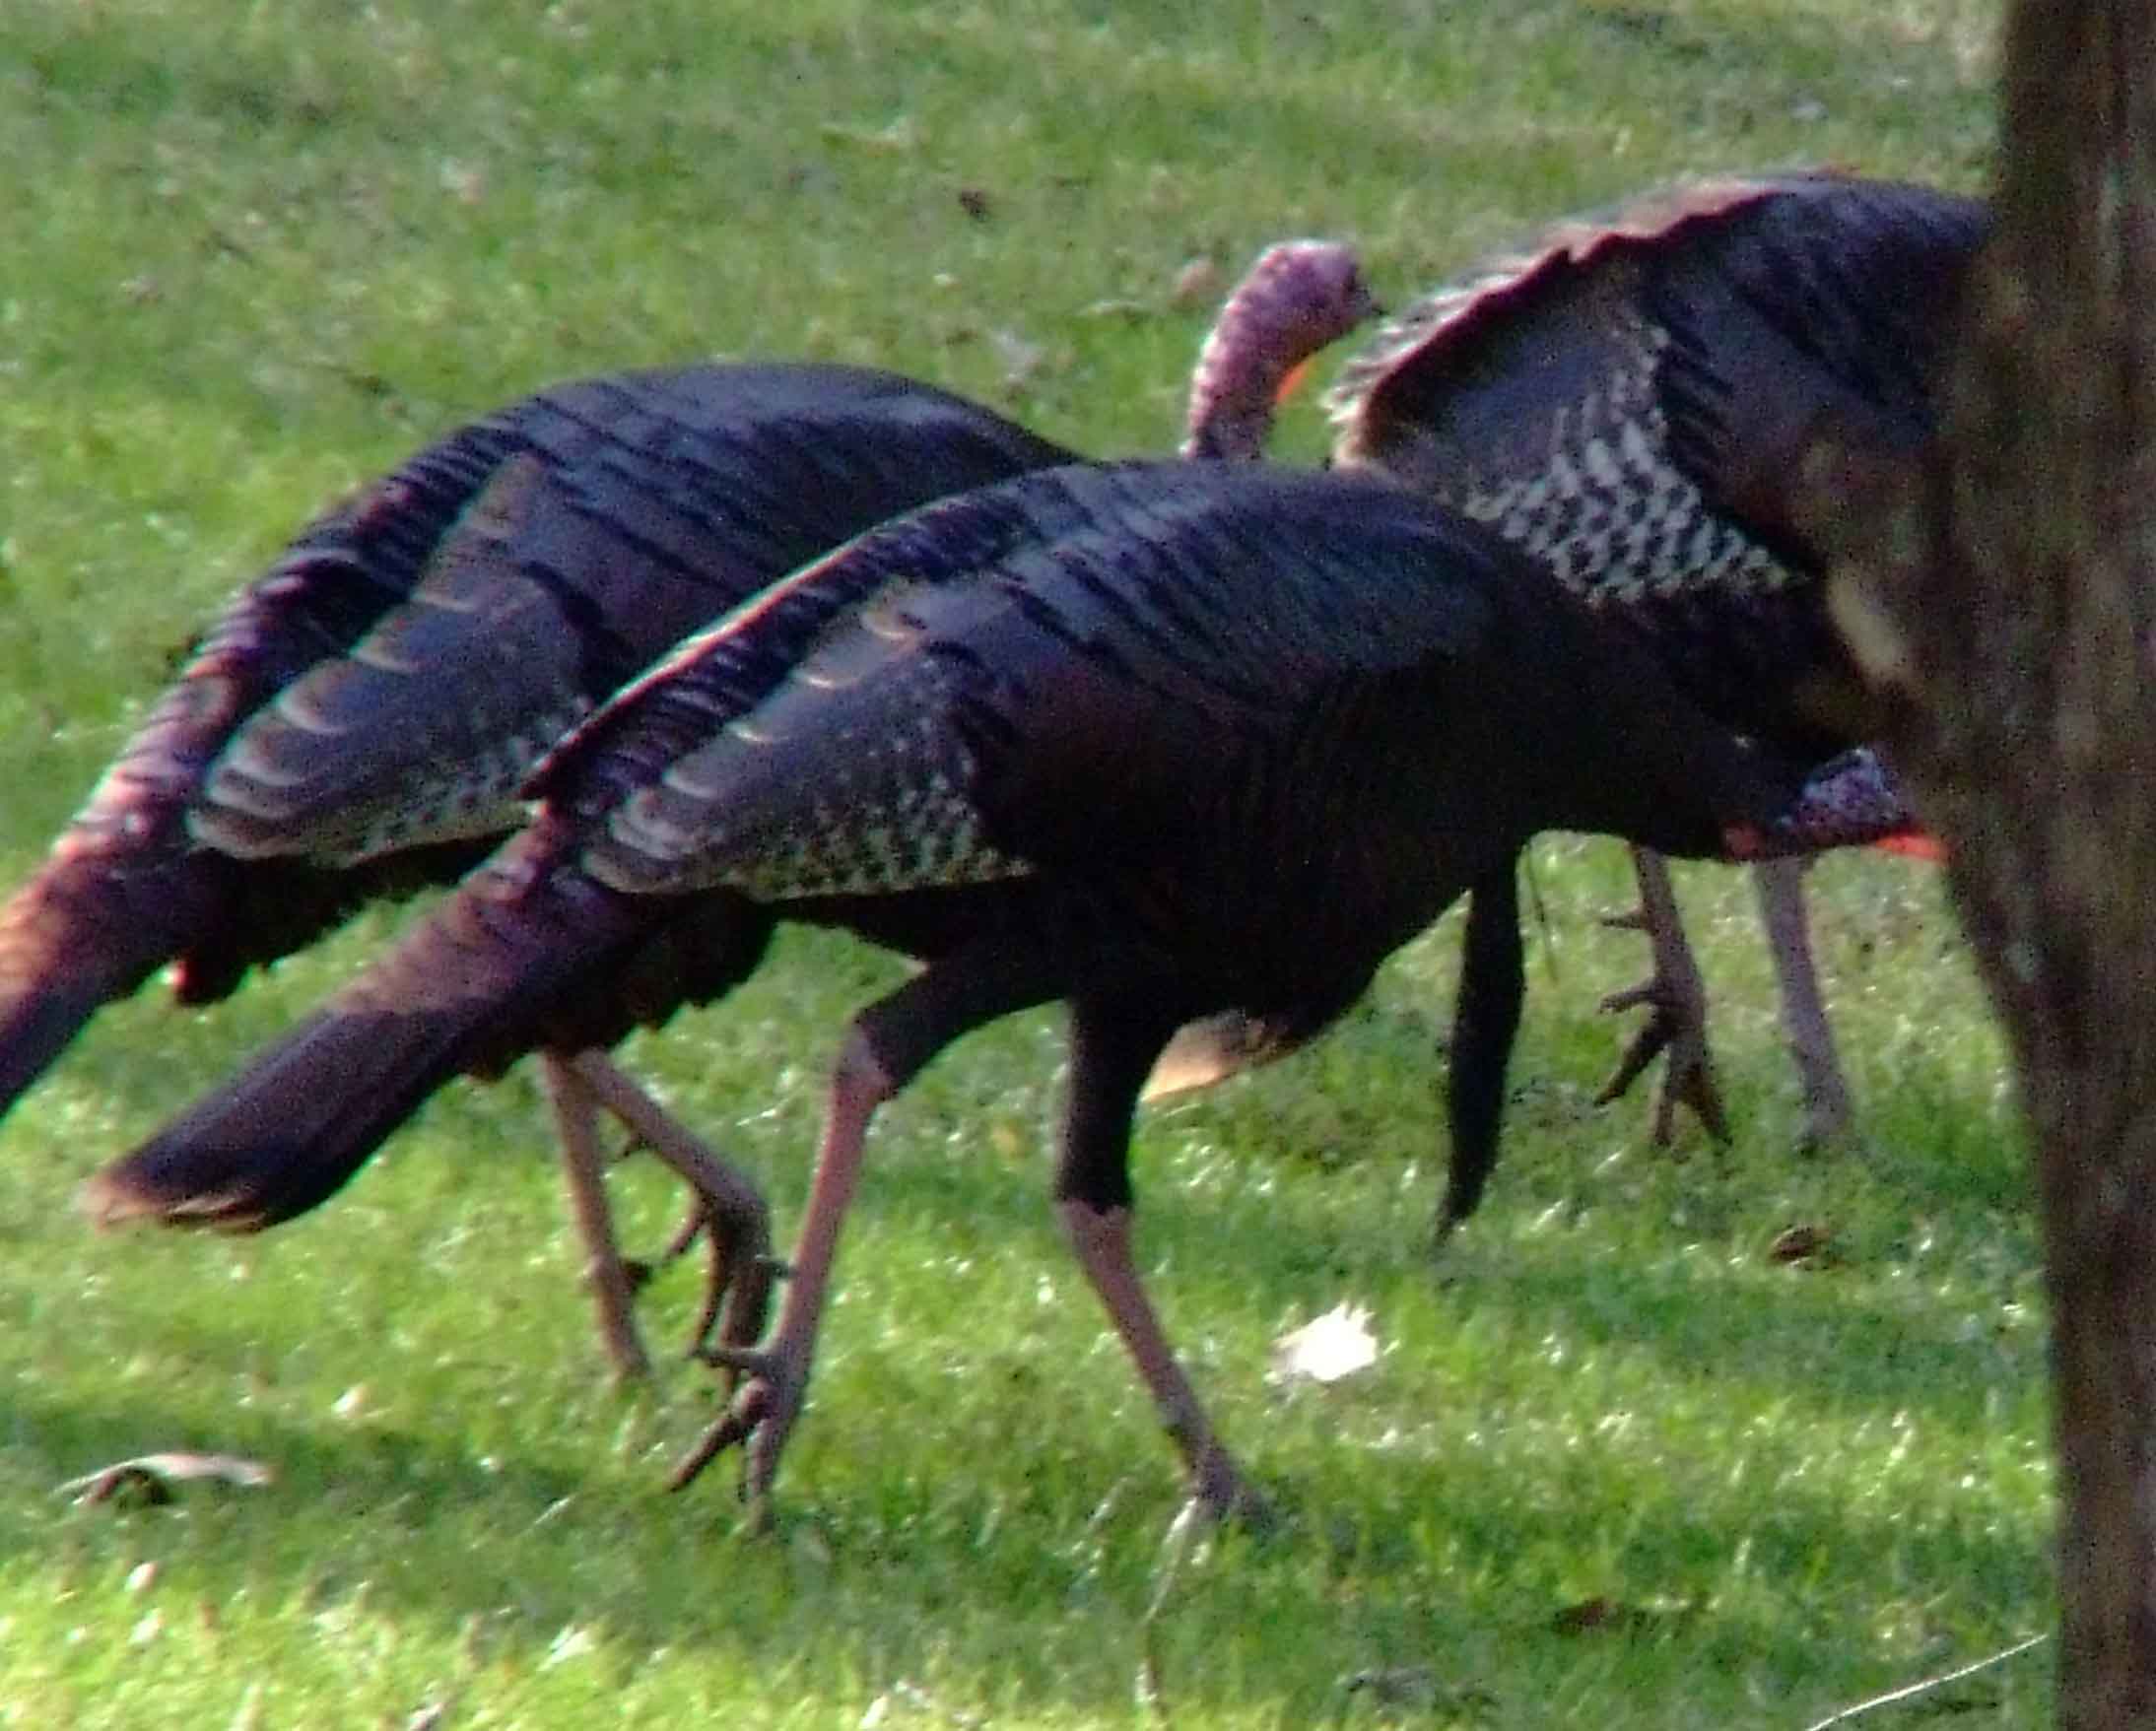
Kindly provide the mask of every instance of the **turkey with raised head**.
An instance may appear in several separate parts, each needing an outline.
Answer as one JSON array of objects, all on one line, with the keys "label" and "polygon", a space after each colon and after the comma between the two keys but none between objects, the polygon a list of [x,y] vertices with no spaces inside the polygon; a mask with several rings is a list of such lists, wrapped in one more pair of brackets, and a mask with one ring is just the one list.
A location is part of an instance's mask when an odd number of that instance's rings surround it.
[{"label": "turkey with raised head", "polygon": [[[1072,458],[1070,452],[965,399],[891,373],[829,366],[775,363],[628,373],[558,385],[449,433],[306,530],[231,605],[32,881],[0,911],[0,1112],[30,1085],[93,1012],[170,962],[181,1002],[206,1003],[230,993],[249,965],[290,954],[379,893],[452,881],[524,818],[517,785],[543,749],[635,672],[767,583],[877,521],[944,494]],[[636,1017],[595,1017],[588,1048],[546,1053],[543,1066],[608,1354],[625,1374],[645,1366],[604,1200],[593,1109],[602,1104],[684,1173],[717,1229],[702,1337],[732,1270],[738,1318],[754,1314],[765,1223],[761,1197],[647,1098],[603,1052]],[[1214,392],[1221,453],[1254,455],[1287,371],[1374,310],[1345,248],[1310,240],[1271,247],[1226,303],[1210,352],[1234,357],[1234,378]],[[667,991],[630,975],[618,999]]]},{"label": "turkey with raised head", "polygon": [[1519,978],[1515,855],[1546,827],[1614,832],[1676,853],[1769,852],[1810,845],[1797,774],[1698,713],[1646,652],[1485,530],[1389,484],[1239,465],[1158,464],[1049,470],[948,499],[878,529],[768,591],[627,689],[541,766],[537,820],[401,943],[250,1067],[92,1182],[90,1208],[248,1230],[319,1203],[444,1079],[582,1036],[578,1020],[629,957],[670,945],[695,960],[672,976],[701,998],[742,977],[777,918],[840,926],[921,960],[921,971],[853,1020],[837,1060],[819,1162],[781,1310],[763,1347],[712,1354],[747,1379],[676,1477],[684,1483],[725,1447],[745,1443],[748,1490],[766,1492],[804,1393],[839,1232],[874,1109],[968,1029],[1056,999],[1071,1018],[1055,1192],[1072,1246],[1129,1348],[1204,1504],[1219,1512],[1253,1502],[1169,1345],[1131,1262],[1127,1135],[1141,1084],[1179,1025],[1225,1010],[1320,1026],[1355,1001],[1383,958],[1468,889],[1476,892],[1450,1110],[1456,1143],[1493,1143]]},{"label": "turkey with raised head", "polygon": [[[1398,313],[1345,370],[1331,397],[1338,467],[1387,477],[1488,524],[1540,562],[1600,614],[1643,634],[1675,684],[1713,716],[1791,755],[1823,760],[1863,743],[1870,730],[1857,680],[1825,612],[1822,551],[1799,524],[1793,472],[1810,439],[1830,432],[1892,449],[1921,440],[1933,425],[1932,382],[1964,271],[1989,225],[1984,204],[1930,189],[1823,172],[1700,181],[1558,225]],[[1619,1093],[1666,1044],[1671,1062],[1656,1115],[1659,1140],[1680,1098],[1719,1132],[1724,1120],[1705,1058],[1704,1003],[1661,862],[1636,849],[1657,969],[1648,986],[1609,1001],[1655,1008],[1602,1098]],[[1813,1135],[1834,1136],[1848,1120],[1848,1103],[1805,949],[1797,861],[1767,867],[1761,886]],[[1204,1077],[1257,1049],[1292,1043],[1293,1030],[1241,1027],[1229,1020],[1179,1040],[1159,1086]],[[1842,832],[1849,842],[1905,834],[1916,822],[1876,758],[1838,765],[1834,774],[1874,813],[1875,830]]]}]

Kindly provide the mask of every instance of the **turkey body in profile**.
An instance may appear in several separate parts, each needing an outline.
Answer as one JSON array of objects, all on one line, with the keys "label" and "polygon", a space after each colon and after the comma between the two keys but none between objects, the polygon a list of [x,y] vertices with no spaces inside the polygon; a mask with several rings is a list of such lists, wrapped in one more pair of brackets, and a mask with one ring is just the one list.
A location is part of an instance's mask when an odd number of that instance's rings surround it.
[{"label": "turkey body in profile", "polygon": [[[773,579],[876,521],[947,493],[1070,458],[1066,450],[969,401],[888,372],[814,365],[711,365],[561,383],[451,433],[306,528],[222,614],[33,878],[0,911],[0,1111],[15,1100],[94,1013],[170,963],[179,1001],[202,1004],[228,995],[248,970],[309,943],[375,896],[452,882],[524,820],[520,780],[554,739],[675,642]],[[595,1052],[548,1066],[608,1351],[625,1373],[643,1367],[589,1143],[594,1092],[685,1173],[713,1214],[714,1275],[748,1266],[766,1232],[761,1205]],[[527,508],[465,515],[506,464],[527,469]],[[296,741],[322,772],[298,781],[285,771]],[[459,524],[478,556],[442,555]],[[506,536],[514,558],[491,556]]]},{"label": "turkey body in profile", "polygon": [[[1714,717],[1794,756],[1825,761],[1871,736],[1857,680],[1826,613],[1823,554],[1802,524],[1793,483],[1808,442],[1825,433],[1891,450],[1913,447],[1933,427],[1933,383],[1966,269],[1989,228],[1984,204],[1928,188],[1822,172],[1701,181],[1560,224],[1401,311],[1345,369],[1331,396],[1338,467],[1391,479],[1488,525],[1534,557],[1595,610],[1643,634],[1675,684]],[[1705,1063],[1704,1005],[1660,863],[1642,853],[1643,920],[1656,941],[1656,980],[1610,1003],[1649,1002],[1658,1009],[1603,1096],[1611,1099],[1667,1043],[1672,1067],[1656,1116],[1659,1138],[1680,1096],[1718,1130],[1723,1120]],[[1849,1111],[1808,961],[1795,860],[1762,867],[1762,890],[1814,1135],[1837,1134]],[[1181,1040],[1161,1086],[1206,1075],[1257,1047],[1293,1045],[1296,1031],[1221,1024]],[[1860,768],[1881,821],[1877,838],[1915,826],[1875,759]]]},{"label": "turkey body in profile", "polygon": [[[965,399],[888,372],[782,363],[622,374],[557,386],[449,434],[303,533],[269,572],[236,599],[33,881],[0,913],[0,1111],[40,1072],[93,1011],[172,960],[181,1000],[203,1003],[231,991],[249,965],[287,955],[379,892],[452,880],[524,818],[518,784],[541,751],[632,674],[767,583],[872,523],[941,495],[1072,458],[1072,453]],[[578,1043],[543,1058],[605,1345],[624,1374],[646,1365],[629,1310],[630,1279],[612,1241],[591,1120],[602,1103],[689,1179],[713,1230],[713,1270],[701,1338],[732,1271],[759,1270],[735,1291],[728,1335],[748,1327],[768,1282],[763,1200],[654,1104],[599,1049],[683,1001],[671,953],[628,963],[587,1014]],[[1291,241],[1267,249],[1226,302],[1199,366],[1221,427],[1206,436],[1220,455],[1254,456],[1290,369],[1374,311],[1351,251],[1326,241]]]},{"label": "turkey body in profile", "polygon": [[[1542,828],[1613,832],[1682,855],[1808,845],[1795,775],[1698,713],[1653,661],[1486,532],[1393,486],[1242,465],[1159,464],[1050,470],[946,500],[877,530],[775,586],[626,690],[541,767],[537,821],[386,956],[245,1071],[93,1182],[88,1205],[246,1228],[297,1213],[328,1196],[442,1080],[552,1041],[626,956],[668,942],[702,957],[700,990],[746,973],[777,918],[840,926],[923,961],[921,972],[854,1019],[835,1072],[816,1178],[779,1319],[764,1348],[716,1355],[749,1377],[676,1479],[745,1441],[749,1490],[766,1491],[804,1391],[833,1256],[873,1111],[956,1036],[1014,1010],[1062,999],[1071,1015],[1055,1193],[1080,1261],[1123,1335],[1205,1503],[1224,1512],[1248,1496],[1175,1358],[1131,1264],[1127,1134],[1141,1084],[1178,1025],[1224,1010],[1324,1021],[1352,1004],[1384,957],[1469,888],[1505,915],[1477,925],[1516,979],[1515,855]],[[1483,1081],[1454,1089],[1454,1136],[1495,1135],[1496,1093]],[[1502,1042],[1463,1025],[1453,1061],[1503,1071]]]}]

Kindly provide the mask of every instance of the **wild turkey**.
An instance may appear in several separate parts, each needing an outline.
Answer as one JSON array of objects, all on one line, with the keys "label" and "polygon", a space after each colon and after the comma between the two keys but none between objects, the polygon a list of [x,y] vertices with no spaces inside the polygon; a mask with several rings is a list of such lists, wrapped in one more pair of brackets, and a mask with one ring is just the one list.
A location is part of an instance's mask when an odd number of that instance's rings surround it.
[{"label": "wild turkey", "polygon": [[[451,881],[523,819],[516,785],[552,738],[682,636],[814,555],[899,510],[973,485],[1073,458],[1071,453],[964,399],[886,372],[774,364],[626,374],[556,386],[449,434],[303,532],[266,574],[234,602],[31,883],[0,913],[0,1112],[36,1077],[94,1011],[171,960],[181,1002],[208,1003],[232,991],[249,965],[291,953],[377,894]],[[704,1332],[728,1272],[754,1268],[766,1230],[761,1200],[596,1050],[547,1056],[544,1069],[608,1353],[624,1373],[644,1367],[600,1186],[592,1108],[602,1103],[684,1172],[719,1224]],[[1218,394],[1238,436],[1262,439],[1279,376],[1373,310],[1345,249],[1305,241],[1271,248],[1227,303],[1214,349],[1237,356],[1236,388]],[[300,787],[282,766],[295,742],[328,733],[340,754]],[[534,476],[453,529],[483,486],[520,460]]]},{"label": "wild turkey", "polygon": [[[308,527],[223,614],[31,881],[0,911],[0,1110],[13,1103],[94,1012],[170,962],[180,1003],[216,1002],[247,972],[310,942],[373,897],[453,881],[523,821],[516,785],[544,746],[663,650],[774,577],[881,518],[961,487],[1070,459],[1067,451],[972,403],[895,375],[833,366],[697,366],[557,385],[450,433]],[[713,1219],[714,1298],[727,1270],[749,1271],[768,1238],[761,1198],[734,1179],[599,1054],[561,1054],[545,1066],[610,1355],[624,1372],[643,1366],[596,1175],[592,1107],[602,1101],[681,1171]],[[518,459],[545,476],[561,503],[540,526],[521,524],[515,567],[435,557],[484,484]],[[300,810],[273,779],[282,736],[331,727],[345,750],[338,786]],[[482,514],[467,524],[475,540],[505,532]]]},{"label": "wild turkey", "polygon": [[668,949],[685,998],[715,996],[749,972],[777,918],[843,927],[923,961],[921,972],[854,1019],[838,1061],[811,1197],[778,1321],[764,1347],[711,1354],[747,1379],[675,1478],[684,1484],[722,1449],[745,1442],[747,1490],[762,1497],[801,1405],[838,1234],[873,1111],[960,1033],[1012,1011],[1061,998],[1072,1016],[1055,1194],[1080,1261],[1126,1342],[1205,1504],[1218,1513],[1252,1502],[1168,1345],[1129,1257],[1128,1126],[1142,1081],[1178,1025],[1224,1010],[1320,1026],[1355,1000],[1385,954],[1474,889],[1450,1110],[1456,1140],[1494,1142],[1519,976],[1514,856],[1542,828],[1609,831],[1683,855],[1810,845],[1796,775],[1698,714],[1637,641],[1612,632],[1498,538],[1400,489],[1368,481],[1217,463],[1048,470],[942,501],[860,538],[688,643],[574,733],[537,773],[535,823],[324,1010],[88,1188],[92,1211],[252,1231],[317,1205],[449,1075],[498,1067],[531,1046],[581,1044],[632,956]]},{"label": "wild turkey", "polygon": [[[1932,424],[1932,376],[1965,268],[1988,228],[1984,204],[1931,189],[1821,172],[1712,180],[1650,195],[1612,213],[1568,221],[1398,314],[1345,371],[1331,398],[1339,467],[1386,475],[1494,528],[1537,557],[1594,608],[1647,633],[1673,680],[1712,715],[1790,754],[1822,758],[1862,742],[1852,670],[1825,614],[1820,551],[1792,520],[1788,479],[1807,438],[1829,427],[1899,448],[1923,437]],[[1609,1004],[1649,1003],[1655,1011],[1602,1095],[1614,1099],[1665,1045],[1671,1055],[1655,1128],[1662,1139],[1679,1098],[1726,1135],[1704,1042],[1704,1004],[1660,862],[1641,856],[1643,915],[1656,950],[1654,978]],[[1848,1100],[1809,966],[1797,862],[1780,862],[1760,885],[1814,1134],[1839,1134]],[[1884,834],[1914,822],[1874,762]]]}]

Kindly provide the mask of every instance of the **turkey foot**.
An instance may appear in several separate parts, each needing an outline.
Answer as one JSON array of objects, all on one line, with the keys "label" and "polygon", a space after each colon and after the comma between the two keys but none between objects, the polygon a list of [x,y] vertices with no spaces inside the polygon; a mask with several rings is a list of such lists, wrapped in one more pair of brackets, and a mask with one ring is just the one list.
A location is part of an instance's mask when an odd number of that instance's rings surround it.
[{"label": "turkey foot", "polygon": [[697,1356],[740,1380],[723,1412],[672,1471],[667,1482],[670,1492],[686,1489],[722,1453],[738,1444],[743,1447],[742,1500],[749,1504],[755,1524],[768,1523],[770,1492],[783,1448],[802,1410],[813,1351],[812,1341],[780,1335],[768,1349],[715,1345],[704,1348]]},{"label": "turkey foot", "polygon": [[573,1063],[597,1102],[626,1124],[637,1142],[672,1168],[692,1192],[689,1215],[658,1260],[660,1267],[686,1252],[700,1233],[707,1234],[709,1252],[704,1300],[689,1340],[688,1355],[695,1358],[712,1341],[744,1348],[761,1337],[768,1319],[773,1287],[783,1266],[774,1258],[769,1208],[758,1188],[654,1102],[646,1092],[602,1053],[587,1050]]},{"label": "turkey foot", "polygon": [[[744,1451],[741,1495],[758,1526],[770,1520],[770,1494],[782,1450],[802,1410],[840,1230],[858,1179],[864,1136],[874,1109],[896,1090],[858,1026],[844,1044],[832,1079],[825,1129],[784,1300],[769,1343],[759,1348],[723,1343],[703,1348],[696,1356],[739,1380],[723,1412],[668,1476],[668,1490],[685,1490],[723,1451],[740,1444]],[[766,1294],[775,1265],[766,1256]]]},{"label": "turkey foot", "polygon": [[[658,1272],[682,1257],[708,1229],[710,1235],[705,1298],[685,1351],[686,1358],[702,1359],[710,1345],[749,1346],[759,1337],[768,1320],[772,1286],[790,1272],[784,1260],[758,1247],[756,1238],[712,1197],[701,1191],[693,1196],[680,1228],[654,1258],[625,1257],[624,1266],[632,1293],[640,1293]],[[622,1159],[649,1146],[639,1138],[623,1150]]]},{"label": "turkey foot", "polygon": [[1643,984],[1608,995],[1599,1007],[1606,1014],[1647,1006],[1651,1017],[1629,1042],[1610,1078],[1595,1097],[1595,1104],[1607,1104],[1622,1096],[1658,1055],[1667,1057],[1656,1100],[1651,1139],[1657,1147],[1672,1141],[1677,1106],[1688,1106],[1717,1141],[1727,1142],[1731,1137],[1705,1037],[1706,1000],[1704,983],[1686,941],[1663,860],[1648,849],[1632,848],[1642,900],[1636,911],[1607,920],[1612,927],[1646,932],[1652,949],[1653,972]]},{"label": "turkey foot", "polygon": [[619,1380],[636,1380],[648,1375],[650,1365],[631,1313],[635,1293],[652,1271],[650,1265],[627,1260],[619,1251],[605,1195],[594,1115],[601,1106],[629,1127],[633,1148],[647,1147],[682,1178],[693,1194],[690,1221],[667,1248],[667,1261],[686,1250],[700,1232],[707,1234],[710,1252],[704,1300],[691,1340],[692,1355],[716,1336],[730,1345],[747,1345],[762,1332],[777,1266],[771,1257],[769,1211],[760,1193],[676,1122],[602,1053],[589,1050],[572,1057],[548,1054],[542,1073],[564,1149],[564,1166],[575,1219],[586,1248],[588,1274],[601,1339]]}]

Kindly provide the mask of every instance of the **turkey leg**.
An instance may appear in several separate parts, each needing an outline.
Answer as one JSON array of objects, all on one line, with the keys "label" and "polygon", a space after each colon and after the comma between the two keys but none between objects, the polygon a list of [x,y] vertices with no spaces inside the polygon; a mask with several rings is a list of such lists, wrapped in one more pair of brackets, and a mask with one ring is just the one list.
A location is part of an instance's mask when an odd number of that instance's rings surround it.
[{"label": "turkey leg", "polygon": [[1818,1146],[1845,1139],[1853,1118],[1853,1107],[1818,986],[1815,964],[1809,941],[1802,881],[1808,860],[1797,858],[1763,862],[1754,867],[1754,884],[1777,974],[1785,1035],[1798,1071],[1803,1099],[1806,1143]]},{"label": "turkey leg", "polygon": [[1646,932],[1651,942],[1654,970],[1643,984],[1607,996],[1600,1007],[1607,1014],[1647,1005],[1651,1019],[1635,1034],[1594,1102],[1603,1105],[1620,1097],[1658,1055],[1668,1055],[1656,1102],[1651,1140],[1665,1146],[1672,1138],[1677,1105],[1689,1106],[1716,1140],[1726,1143],[1731,1135],[1705,1037],[1706,998],[1704,984],[1685,937],[1664,860],[1652,850],[1635,845],[1630,848],[1641,893],[1641,905],[1632,914],[1614,917],[1609,924]]},{"label": "turkey leg", "polygon": [[701,1231],[708,1234],[710,1251],[704,1302],[689,1341],[692,1357],[712,1341],[745,1346],[759,1338],[767,1322],[773,1283],[782,1268],[773,1256],[769,1206],[756,1186],[684,1127],[607,1054],[595,1049],[581,1052],[569,1061],[597,1103],[621,1121],[636,1140],[675,1171],[691,1191],[690,1212],[681,1230],[658,1258],[661,1265],[684,1253]]},{"label": "turkey leg", "polygon": [[619,1251],[604,1186],[605,1156],[596,1134],[595,1113],[601,1106],[626,1124],[638,1145],[647,1146],[683,1179],[692,1192],[690,1226],[669,1248],[669,1256],[685,1249],[698,1228],[709,1230],[710,1257],[704,1304],[691,1340],[692,1353],[704,1347],[717,1325],[720,1339],[735,1345],[752,1341],[763,1326],[775,1266],[770,1257],[769,1210],[760,1194],[673,1119],[602,1052],[542,1053],[542,1082],[557,1124],[572,1212],[586,1250],[587,1270],[601,1340],[618,1377],[625,1381],[647,1376],[650,1365],[633,1318],[633,1301],[639,1280]]},{"label": "turkey leg", "polygon": [[758,1348],[716,1344],[701,1354],[706,1362],[742,1377],[726,1407],[669,1476],[669,1489],[683,1490],[728,1447],[744,1447],[742,1495],[756,1520],[769,1520],[770,1494],[781,1453],[802,1409],[841,1228],[857,1184],[867,1129],[875,1111],[952,1040],[994,1018],[1056,996],[1061,973],[1049,945],[1029,943],[1025,932],[998,931],[928,967],[857,1016],[833,1072],[824,1130],[804,1220],[788,1271],[788,1287],[773,1331]]},{"label": "turkey leg", "polygon": [[1268,1525],[1273,1515],[1264,1498],[1252,1490],[1220,1440],[1150,1301],[1130,1253],[1134,1199],[1128,1173],[1128,1143],[1134,1106],[1152,1066],[1183,1018],[1123,995],[1113,999],[1081,999],[1072,1006],[1069,1063],[1054,1194],[1063,1228],[1081,1267],[1112,1319],[1185,1467],[1193,1499],[1207,1515]]}]

